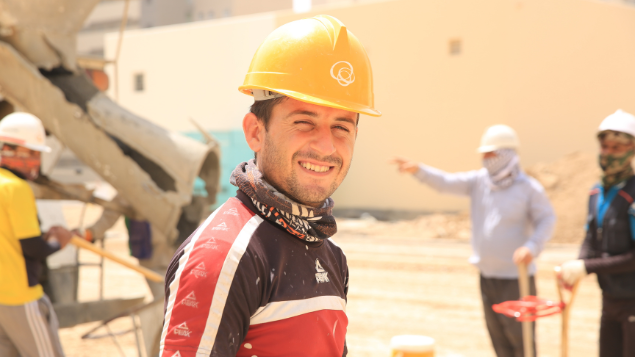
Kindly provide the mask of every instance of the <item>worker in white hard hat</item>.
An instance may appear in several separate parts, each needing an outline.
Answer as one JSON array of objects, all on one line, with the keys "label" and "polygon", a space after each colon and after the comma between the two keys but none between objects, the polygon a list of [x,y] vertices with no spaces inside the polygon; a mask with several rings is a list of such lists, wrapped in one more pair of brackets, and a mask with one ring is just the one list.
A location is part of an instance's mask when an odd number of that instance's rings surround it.
[{"label": "worker in white hard hat", "polygon": [[595,185],[590,192],[585,238],[578,259],[565,262],[561,267],[561,278],[567,286],[572,286],[588,274],[595,273],[603,295],[603,301],[600,331],[600,357],[618,357],[635,356],[635,179],[631,162],[635,156],[635,116],[618,109],[603,120],[599,127],[597,136],[600,147],[599,164],[603,172],[601,182]]},{"label": "worker in white hard hat", "polygon": [[348,319],[345,311],[348,288],[348,264],[342,249],[329,239],[337,230],[331,196],[345,178],[352,160],[358,129],[359,114],[382,115],[374,107],[373,84],[369,58],[362,44],[344,24],[332,16],[321,15],[287,23],[273,31],[256,51],[240,91],[253,97],[253,105],[243,119],[243,129],[246,141],[256,158],[239,164],[232,173],[230,182],[237,187],[237,194],[222,205],[181,245],[171,263],[166,276],[166,306],[161,348],[161,356],[278,356],[339,357],[347,355],[346,338]]},{"label": "worker in white hard hat", "polygon": [[481,294],[486,322],[494,349],[498,357],[523,356],[522,324],[514,319],[495,313],[491,306],[505,301],[520,299],[517,264],[527,265],[530,277],[530,295],[537,295],[534,277],[536,270],[534,262],[551,236],[556,220],[553,209],[540,183],[523,172],[519,163],[519,140],[514,130],[507,125],[495,125],[485,130],[478,152],[482,155],[483,169],[457,173],[448,173],[408,159],[397,157],[392,160],[401,172],[412,174],[423,183],[438,191],[470,197],[472,232],[471,242],[472,254],[469,261],[479,269]]},{"label": "worker in white hard hat", "polygon": [[41,262],[49,255],[64,247],[71,240],[71,233],[63,227],[56,226],[51,228],[44,235],[40,230],[35,199],[27,180],[35,180],[39,174],[41,153],[50,151],[45,142],[45,131],[40,120],[31,114],[18,112],[7,115],[0,122],[0,315],[0,357],[29,357],[50,356],[59,357],[64,356],[57,332],[58,325],[56,316],[49,298],[45,295],[39,281],[41,270]]}]

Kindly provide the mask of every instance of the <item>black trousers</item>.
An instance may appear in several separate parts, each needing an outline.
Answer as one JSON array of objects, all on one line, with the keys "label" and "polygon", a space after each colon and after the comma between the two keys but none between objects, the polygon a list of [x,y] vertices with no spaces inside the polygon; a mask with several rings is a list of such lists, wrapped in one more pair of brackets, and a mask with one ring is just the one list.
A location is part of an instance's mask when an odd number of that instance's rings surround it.
[{"label": "black trousers", "polygon": [[635,299],[617,299],[604,296],[600,328],[600,357],[635,357]]},{"label": "black trousers", "polygon": [[[513,318],[497,313],[492,310],[492,305],[507,301],[520,299],[519,283],[518,279],[506,279],[488,278],[481,276],[480,281],[481,293],[486,323],[494,349],[496,353],[497,357],[524,357],[522,330],[522,323],[517,321]],[[530,277],[530,294],[536,296],[536,287],[534,277]],[[534,357],[536,356],[535,337],[535,323],[531,323],[534,330]]]}]

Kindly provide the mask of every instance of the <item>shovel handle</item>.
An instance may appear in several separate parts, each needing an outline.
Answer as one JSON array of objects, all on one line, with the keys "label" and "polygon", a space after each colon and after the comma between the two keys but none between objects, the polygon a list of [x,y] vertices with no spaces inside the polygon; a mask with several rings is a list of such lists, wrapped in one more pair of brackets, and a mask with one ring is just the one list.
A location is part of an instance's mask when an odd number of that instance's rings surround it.
[{"label": "shovel handle", "polygon": [[[531,321],[522,321],[523,342],[524,352],[524,357],[534,357],[533,344],[533,330]],[[527,264],[522,263],[518,264],[519,278],[519,287],[521,300],[526,297],[530,295],[530,291],[529,276],[527,266]]]},{"label": "shovel handle", "polygon": [[556,277],[557,290],[561,301],[564,305],[561,315],[562,320],[561,329],[561,357],[568,357],[568,337],[569,323],[570,309],[576,295],[579,285],[579,281],[574,284],[571,291],[568,301],[565,301],[565,296],[564,292],[565,288],[563,283],[560,279],[561,267],[557,265],[554,270]]},{"label": "shovel handle", "polygon": [[112,253],[102,249],[96,246],[77,236],[73,236],[70,241],[70,243],[80,248],[85,249],[111,260],[138,272],[145,276],[149,280],[160,283],[164,282],[164,278],[159,274],[151,270],[144,267],[139,266],[117,256]]}]

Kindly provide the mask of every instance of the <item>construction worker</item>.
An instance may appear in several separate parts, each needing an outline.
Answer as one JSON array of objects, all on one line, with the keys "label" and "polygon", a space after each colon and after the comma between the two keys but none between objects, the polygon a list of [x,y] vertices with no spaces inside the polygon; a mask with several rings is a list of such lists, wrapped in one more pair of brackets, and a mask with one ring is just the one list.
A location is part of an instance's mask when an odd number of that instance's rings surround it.
[{"label": "construction worker", "polygon": [[285,24],[273,31],[257,50],[240,91],[253,96],[255,101],[243,120],[244,138],[257,157],[237,166],[231,177],[231,183],[238,187],[237,195],[223,203],[181,246],[172,261],[166,277],[166,300],[165,319],[161,343],[161,356],[343,356],[347,354],[345,339],[348,322],[345,309],[348,286],[348,270],[346,258],[341,249],[329,239],[338,230],[332,213],[333,201],[330,197],[344,179],[351,163],[357,132],[359,113],[375,116],[382,114],[374,108],[371,68],[367,54],[358,39],[338,20],[330,16],[322,15]]},{"label": "construction worker", "polygon": [[595,185],[590,192],[586,234],[578,259],[565,262],[561,267],[561,278],[567,286],[571,287],[587,274],[596,273],[603,296],[600,330],[600,357],[620,357],[635,356],[635,180],[633,173],[632,160],[635,155],[635,117],[620,109],[603,120],[599,127],[597,136],[600,146],[599,164],[603,171],[601,182]]},{"label": "construction worker", "polygon": [[12,113],[0,121],[0,140],[2,144],[0,178],[0,357],[59,357],[64,356],[57,332],[58,325],[56,316],[51,303],[39,283],[41,263],[46,257],[62,248],[70,241],[71,233],[63,227],[56,226],[51,228],[45,234],[41,233],[37,215],[36,202],[32,191],[26,180],[35,180],[39,174],[40,153],[51,151],[45,144],[45,132],[40,120],[29,113]]},{"label": "construction worker", "polygon": [[484,167],[479,170],[457,173],[448,173],[432,167],[402,158],[393,159],[400,171],[412,174],[423,183],[440,192],[469,196],[471,200],[472,246],[472,256],[468,260],[480,270],[480,286],[486,323],[494,349],[498,357],[522,357],[524,353],[522,333],[522,324],[514,319],[495,313],[491,305],[520,298],[517,264],[527,264],[530,277],[530,295],[537,295],[534,277],[536,270],[534,260],[541,252],[546,241],[550,239],[556,219],[551,205],[540,183],[525,174],[520,167],[518,153],[519,141],[514,130],[506,125],[495,125],[485,130],[478,152],[482,154]]}]

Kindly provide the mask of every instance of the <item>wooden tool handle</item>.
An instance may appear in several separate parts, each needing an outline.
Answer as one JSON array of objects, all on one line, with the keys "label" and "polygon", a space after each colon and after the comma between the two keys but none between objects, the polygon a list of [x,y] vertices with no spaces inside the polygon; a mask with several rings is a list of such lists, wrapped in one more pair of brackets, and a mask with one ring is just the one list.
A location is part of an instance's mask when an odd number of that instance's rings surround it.
[{"label": "wooden tool handle", "polygon": [[[524,357],[534,357],[533,344],[533,330],[531,321],[523,321],[522,324],[523,339],[524,353]],[[530,289],[528,269],[526,264],[522,263],[518,264],[519,278],[519,285],[520,295],[521,299],[525,297],[530,295]]]},{"label": "wooden tool handle", "polygon": [[156,282],[164,282],[164,278],[159,274],[153,271],[143,267],[134,264],[94,245],[77,236],[73,236],[70,241],[70,243],[76,246],[90,251],[127,267],[140,273],[150,280]]},{"label": "wooden tool handle", "polygon": [[561,315],[562,320],[561,329],[561,357],[568,357],[568,340],[569,318],[570,314],[571,306],[573,302],[579,286],[579,281],[575,283],[571,290],[568,301],[565,301],[564,284],[560,279],[561,267],[557,265],[554,270],[556,277],[557,290],[561,301],[564,305]]}]

